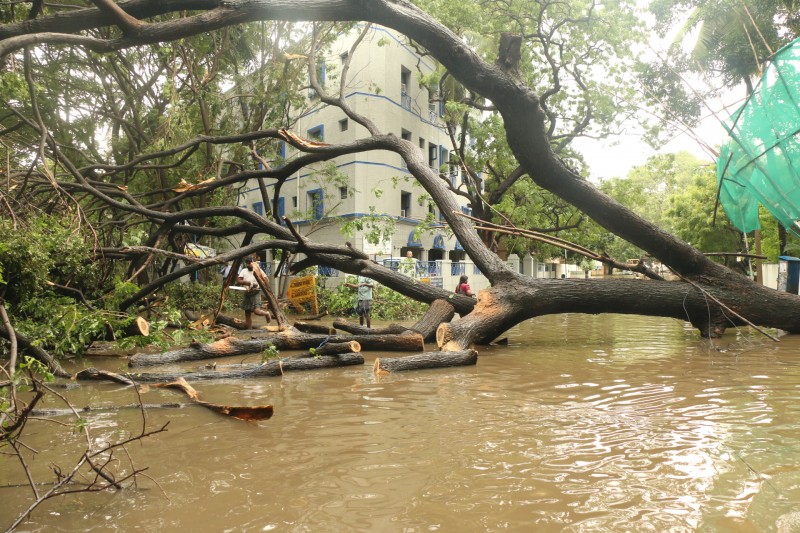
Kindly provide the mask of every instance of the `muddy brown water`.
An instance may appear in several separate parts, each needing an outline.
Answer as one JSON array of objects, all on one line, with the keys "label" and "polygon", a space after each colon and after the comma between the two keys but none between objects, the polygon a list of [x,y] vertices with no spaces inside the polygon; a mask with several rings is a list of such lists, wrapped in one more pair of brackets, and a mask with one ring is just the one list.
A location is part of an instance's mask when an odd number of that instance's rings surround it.
[{"label": "muddy brown water", "polygon": [[[509,346],[481,348],[477,366],[373,376],[369,366],[288,374],[281,378],[196,384],[204,399],[218,403],[275,405],[275,416],[267,422],[249,423],[225,418],[200,408],[148,411],[147,424],[151,429],[169,421],[168,431],[129,447],[129,457],[155,481],[142,478],[138,486],[118,493],[83,494],[52,500],[40,507],[19,531],[285,531],[290,532],[569,531],[800,531],[800,337],[782,337],[778,344],[744,329],[712,342],[699,339],[695,331],[679,321],[618,315],[558,315],[531,320],[509,331]],[[35,475],[43,479],[52,461],[66,468],[81,450],[82,436],[49,422],[32,421],[24,441],[42,453],[30,462]],[[23,481],[16,461],[0,455],[0,527],[9,524],[30,498],[30,489],[9,486]],[[111,441],[141,428],[142,416],[136,411],[98,412],[87,416],[96,442]],[[63,392],[76,406],[127,404],[137,400],[131,389],[110,384],[87,384]],[[146,403],[185,401],[176,391],[152,389],[142,395]],[[104,368],[120,370],[119,361],[103,360]]]}]

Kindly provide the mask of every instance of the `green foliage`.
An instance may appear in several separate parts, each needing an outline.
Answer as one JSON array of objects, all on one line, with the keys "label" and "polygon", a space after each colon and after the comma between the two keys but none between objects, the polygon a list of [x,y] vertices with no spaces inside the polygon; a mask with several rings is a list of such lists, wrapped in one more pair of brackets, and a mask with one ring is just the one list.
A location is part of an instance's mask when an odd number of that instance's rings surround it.
[{"label": "green foliage", "polygon": [[[371,314],[373,319],[399,321],[416,319],[422,316],[427,309],[428,305],[408,298],[386,287],[376,284],[373,293],[373,300]],[[355,310],[357,290],[341,284],[334,289],[318,288],[318,297],[321,310],[327,311],[330,315],[345,316],[353,314]],[[354,278],[350,277],[354,283]]]},{"label": "green foliage", "polygon": [[27,371],[39,376],[45,382],[53,382],[56,378],[45,364],[29,356],[24,356],[23,361],[19,366],[20,370]]},{"label": "green foliage", "polygon": [[263,351],[261,355],[261,363],[264,363],[270,360],[276,359],[280,357],[280,352],[274,345],[270,344]]},{"label": "green foliage", "polygon": [[[206,283],[198,282],[180,283],[182,282],[174,282],[165,286],[165,292],[168,297],[168,305],[173,309],[205,310],[216,309],[220,299],[222,286],[216,282],[210,282]],[[228,291],[226,300],[223,306],[223,310],[230,310],[239,304],[238,300],[242,297],[235,291]]]}]

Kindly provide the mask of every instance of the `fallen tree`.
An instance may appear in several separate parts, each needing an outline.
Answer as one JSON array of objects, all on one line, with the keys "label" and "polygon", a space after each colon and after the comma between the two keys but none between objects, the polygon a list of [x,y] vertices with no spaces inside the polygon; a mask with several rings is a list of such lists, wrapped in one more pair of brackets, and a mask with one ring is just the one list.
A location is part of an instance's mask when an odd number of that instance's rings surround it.
[{"label": "fallen tree", "polygon": [[[95,162],[81,168],[64,153],[42,120],[20,121],[18,128],[28,129],[62,171],[58,189],[157,227],[150,244],[160,243],[160,237],[270,235],[269,241],[247,244],[217,257],[198,260],[160,276],[122,302],[123,309],[135,304],[170,281],[256,252],[279,249],[306,257],[292,266],[294,273],[314,264],[330,266],[347,273],[365,275],[412,298],[430,303],[446,298],[463,318],[438,325],[436,336],[442,351],[462,351],[473,345],[487,343],[521,321],[548,313],[630,313],[677,318],[691,322],[704,336],[719,336],[726,328],[751,323],[800,333],[800,297],[767,289],[713,261],[695,249],[613,200],[567,166],[554,150],[554,115],[548,106],[549,90],[537,95],[519,76],[519,40],[507,35],[496,63],[488,62],[462,38],[407,0],[299,0],[289,3],[231,1],[220,4],[181,0],[167,4],[146,0],[125,3],[127,11],[92,8],[49,14],[0,26],[0,57],[35,44],[81,46],[104,53],[182,38],[249,21],[286,19],[316,21],[371,21],[400,31],[429,53],[473,96],[489,101],[502,118],[506,141],[519,166],[514,176],[528,175],[537,185],[580,210],[607,231],[617,235],[648,253],[681,276],[678,282],[652,280],[645,284],[629,280],[546,280],[524,277],[513,271],[491,250],[463,216],[448,184],[428,162],[415,143],[381,131],[371,119],[356,112],[348,105],[344,94],[329,96],[318,82],[313,87],[323,104],[339,106],[346,116],[363,127],[368,136],[349,143],[334,145],[306,141],[283,128],[263,129],[213,137],[209,131],[181,145],[143,155],[135,151],[121,163]],[[415,281],[381,266],[353,247],[318,244],[298,234],[287,220],[279,220],[277,199],[273,199],[272,220],[238,207],[210,207],[201,204],[219,191],[252,179],[274,179],[277,188],[308,165],[373,150],[396,152],[439,209],[462,247],[492,284],[476,301]],[[215,145],[237,146],[265,139],[286,142],[303,153],[282,165],[253,173],[234,166],[227,175],[179,189],[177,196],[146,205],[123,187],[98,179],[98,168],[108,180],[150,169],[153,161],[170,162],[176,155],[187,158],[199,148]],[[185,353],[190,359],[239,353],[235,348],[220,351],[191,348]],[[113,38],[84,32],[116,25],[123,31]],[[196,14],[185,18],[149,21],[156,14],[179,14],[187,10]],[[236,224],[216,227],[204,222],[221,217],[235,218]],[[165,208],[197,200],[198,207],[173,210]],[[15,176],[15,188],[31,174],[23,169]],[[365,337],[358,339],[366,349],[371,349]],[[46,176],[36,176],[44,185]],[[143,356],[131,361],[149,360]]]}]

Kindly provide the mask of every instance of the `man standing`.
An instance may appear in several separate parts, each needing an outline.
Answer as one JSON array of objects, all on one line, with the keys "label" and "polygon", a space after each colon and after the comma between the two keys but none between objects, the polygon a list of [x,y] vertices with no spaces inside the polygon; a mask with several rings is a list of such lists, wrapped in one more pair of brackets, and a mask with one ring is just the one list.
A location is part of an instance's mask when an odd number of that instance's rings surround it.
[{"label": "man standing", "polygon": [[400,273],[413,278],[416,278],[417,270],[417,259],[413,257],[413,253],[410,250],[406,252],[406,257],[401,260],[399,265],[399,269]]},{"label": "man standing", "polygon": [[364,326],[365,320],[367,328],[371,328],[371,318],[370,314],[371,308],[371,304],[373,297],[373,290],[374,284],[370,278],[363,276],[358,276],[357,283],[345,283],[345,286],[357,289],[356,306],[356,312],[359,317],[359,323]]},{"label": "man standing", "polygon": [[248,257],[244,261],[245,267],[240,270],[236,284],[245,287],[245,293],[243,298],[242,307],[245,313],[245,325],[247,329],[252,329],[252,316],[254,313],[261,316],[265,316],[267,324],[271,321],[269,313],[261,309],[261,298],[260,294],[261,290],[254,273],[254,260]]}]

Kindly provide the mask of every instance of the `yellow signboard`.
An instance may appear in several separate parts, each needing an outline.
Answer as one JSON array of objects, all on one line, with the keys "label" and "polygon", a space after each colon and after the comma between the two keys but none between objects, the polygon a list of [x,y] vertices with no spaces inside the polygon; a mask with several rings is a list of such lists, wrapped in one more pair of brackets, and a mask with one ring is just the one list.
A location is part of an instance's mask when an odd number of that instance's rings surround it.
[{"label": "yellow signboard", "polygon": [[287,295],[292,305],[297,312],[303,312],[303,304],[310,303],[314,315],[319,313],[316,289],[316,281],[315,276],[311,275],[296,278],[291,281],[288,288]]}]

